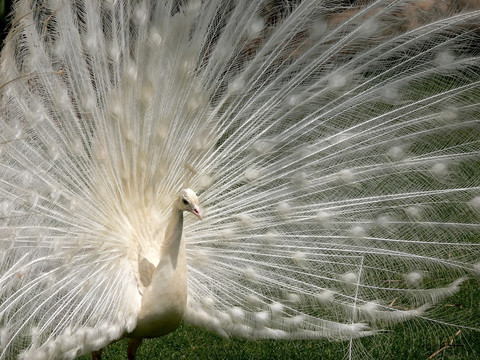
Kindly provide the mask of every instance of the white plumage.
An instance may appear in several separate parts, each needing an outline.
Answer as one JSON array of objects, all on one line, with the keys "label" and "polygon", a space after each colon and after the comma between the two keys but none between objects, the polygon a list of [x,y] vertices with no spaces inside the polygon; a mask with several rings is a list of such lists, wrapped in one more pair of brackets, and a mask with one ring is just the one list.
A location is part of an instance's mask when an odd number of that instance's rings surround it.
[{"label": "white plumage", "polygon": [[[478,330],[480,320],[466,311],[453,320],[435,304],[459,291],[463,281],[480,275],[480,56],[480,10],[451,2],[377,0],[347,7],[336,1],[103,1],[17,1],[1,58],[0,195],[0,359],[69,359],[99,349],[122,337],[142,338],[162,335],[174,330],[182,319],[224,335],[260,339],[351,339],[374,334],[390,325],[416,317]],[[182,215],[183,209],[205,218],[201,222]]]}]

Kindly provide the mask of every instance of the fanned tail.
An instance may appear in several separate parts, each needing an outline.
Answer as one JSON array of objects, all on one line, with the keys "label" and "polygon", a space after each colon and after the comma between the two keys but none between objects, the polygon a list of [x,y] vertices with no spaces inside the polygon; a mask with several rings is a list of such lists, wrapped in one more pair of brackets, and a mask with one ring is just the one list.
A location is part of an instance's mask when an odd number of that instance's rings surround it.
[{"label": "fanned tail", "polygon": [[372,1],[362,7],[342,8],[338,2],[301,1],[297,4],[274,5],[269,1],[49,1],[17,1],[10,32],[1,57],[0,195],[0,358],[51,359],[73,357],[102,347],[134,329],[140,305],[138,260],[144,256],[153,264],[158,256],[158,234],[164,232],[174,194],[186,183],[199,194],[205,217],[201,224],[186,217],[189,302],[186,320],[223,334],[255,338],[314,338],[349,339],[374,334],[397,322],[417,317],[478,330],[478,319],[469,312],[450,314],[435,305],[458,291],[467,278],[480,274],[480,182],[480,65],[478,53],[480,10],[451,13],[445,8],[417,13],[414,1]]},{"label": "fanned tail", "polygon": [[206,187],[201,199],[206,213],[204,222],[187,227],[190,301],[188,321],[212,329],[221,334],[257,338],[320,338],[348,339],[372,334],[388,325],[418,316],[478,329],[477,318],[454,319],[446,313],[427,311],[445,298],[457,292],[466,275],[472,275],[479,259],[478,222],[480,140],[478,28],[479,11],[426,20],[407,29],[398,27],[398,14],[407,14],[406,2],[374,2],[368,7],[345,13],[342,22],[317,3],[306,1],[274,20],[262,5],[238,5],[228,16],[208,60],[207,70],[219,65],[219,57],[227,47],[230,55],[217,72],[202,73],[204,83],[222,83],[212,116],[219,118],[216,129],[219,138],[214,151],[196,166],[200,173],[196,187]]}]

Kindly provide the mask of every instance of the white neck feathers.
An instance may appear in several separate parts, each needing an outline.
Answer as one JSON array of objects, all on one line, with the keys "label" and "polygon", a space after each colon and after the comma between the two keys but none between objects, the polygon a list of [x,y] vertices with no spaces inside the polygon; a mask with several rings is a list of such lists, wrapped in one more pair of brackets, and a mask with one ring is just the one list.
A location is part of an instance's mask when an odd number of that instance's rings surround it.
[{"label": "white neck feathers", "polygon": [[135,337],[146,337],[161,336],[174,330],[180,325],[185,313],[187,297],[187,282],[185,248],[183,233],[183,211],[174,205],[172,211],[161,248],[160,260],[158,266],[155,268],[150,285],[146,288],[142,300],[141,308],[139,316],[137,320],[137,326],[132,335]]}]

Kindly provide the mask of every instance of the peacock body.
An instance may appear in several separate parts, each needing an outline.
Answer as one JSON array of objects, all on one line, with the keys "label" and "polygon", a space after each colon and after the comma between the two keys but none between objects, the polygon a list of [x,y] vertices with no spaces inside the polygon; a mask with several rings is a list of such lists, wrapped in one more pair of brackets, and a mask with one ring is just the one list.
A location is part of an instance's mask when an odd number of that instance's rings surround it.
[{"label": "peacock body", "polygon": [[[480,21],[480,8],[473,2],[384,1],[378,0],[348,6],[339,1],[251,1],[235,0],[148,1],[26,0],[15,3],[11,29],[1,53],[0,162],[0,359],[70,359],[97,350],[123,337],[141,338],[162,335],[174,330],[182,319],[220,334],[257,339],[319,339],[349,340],[378,333],[392,324],[416,318],[478,330],[480,319],[466,310],[453,319],[435,305],[459,291],[465,281],[480,275]],[[199,221],[183,213],[179,191],[189,187],[196,191],[204,219]]]}]

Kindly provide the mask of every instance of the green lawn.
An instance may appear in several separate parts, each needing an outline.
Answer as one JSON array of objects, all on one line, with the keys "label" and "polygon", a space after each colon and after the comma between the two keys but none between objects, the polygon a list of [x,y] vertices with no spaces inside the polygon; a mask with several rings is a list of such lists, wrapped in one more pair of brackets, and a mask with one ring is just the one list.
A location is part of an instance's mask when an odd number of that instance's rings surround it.
[{"label": "green lawn", "polygon": [[[303,359],[348,359],[350,342],[334,342],[326,340],[310,341],[253,341],[241,339],[224,339],[211,332],[188,325],[183,325],[175,332],[159,339],[146,339],[138,353],[137,359],[185,359],[189,360],[206,359],[218,360],[223,359],[282,359],[286,360]],[[453,327],[438,326],[426,321],[413,320],[396,326],[377,336],[355,340],[352,345],[353,359],[400,359],[404,360],[415,359],[428,359],[431,355],[433,360],[469,360],[480,359],[480,332],[470,331]],[[472,319],[480,319],[480,281],[472,280],[465,284],[462,291],[438,306],[438,311],[451,312],[453,318],[466,316]],[[126,359],[127,339],[107,347],[101,359],[109,360]],[[90,356],[82,356],[83,360],[90,359]]]},{"label": "green lawn", "polygon": [[[327,359],[347,359],[349,351],[349,342],[330,342],[325,340],[313,341],[250,341],[242,339],[224,339],[212,333],[185,324],[175,332],[162,338],[145,340],[138,353],[137,359],[213,359]],[[432,334],[408,331],[404,331],[405,327],[399,326],[394,332],[385,335],[355,341],[353,350],[357,359],[425,359],[443,347],[445,339]],[[449,346],[432,359],[480,359],[480,334],[471,334],[465,335],[461,332],[453,342],[454,346]],[[104,352],[102,359],[108,360],[121,359],[126,359],[127,340],[124,340],[108,347]],[[469,343],[472,348],[467,350],[464,343]],[[79,359],[89,359],[89,356],[84,356]],[[452,335],[456,334],[454,329]]]}]

